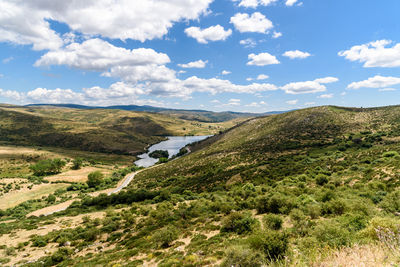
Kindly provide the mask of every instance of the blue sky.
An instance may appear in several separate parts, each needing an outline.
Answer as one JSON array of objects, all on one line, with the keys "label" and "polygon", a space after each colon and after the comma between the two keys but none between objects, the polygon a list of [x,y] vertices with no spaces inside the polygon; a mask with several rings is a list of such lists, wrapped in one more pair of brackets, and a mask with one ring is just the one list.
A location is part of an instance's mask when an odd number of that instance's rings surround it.
[{"label": "blue sky", "polygon": [[70,103],[101,106],[127,104],[150,105],[174,108],[262,112],[331,104],[335,105],[365,107],[399,104],[400,74],[400,25],[397,14],[400,9],[400,2],[396,0],[377,1],[371,0],[236,0],[137,0],[92,0],[84,1],[38,0],[33,1],[13,0],[0,0],[0,102],[17,104],[40,103]]}]

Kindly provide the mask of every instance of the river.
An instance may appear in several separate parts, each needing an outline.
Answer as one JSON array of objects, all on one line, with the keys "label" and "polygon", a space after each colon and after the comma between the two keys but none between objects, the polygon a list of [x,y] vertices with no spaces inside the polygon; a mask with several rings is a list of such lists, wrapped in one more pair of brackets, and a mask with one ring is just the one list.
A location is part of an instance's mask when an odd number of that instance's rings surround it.
[{"label": "river", "polygon": [[169,154],[169,158],[179,153],[179,150],[189,144],[206,139],[211,136],[167,136],[168,140],[163,141],[154,145],[150,147],[148,153],[145,153],[138,156],[140,159],[134,162],[136,165],[142,167],[148,167],[153,165],[157,163],[158,159],[153,158],[149,156],[149,152],[150,153],[156,150],[167,150]]}]

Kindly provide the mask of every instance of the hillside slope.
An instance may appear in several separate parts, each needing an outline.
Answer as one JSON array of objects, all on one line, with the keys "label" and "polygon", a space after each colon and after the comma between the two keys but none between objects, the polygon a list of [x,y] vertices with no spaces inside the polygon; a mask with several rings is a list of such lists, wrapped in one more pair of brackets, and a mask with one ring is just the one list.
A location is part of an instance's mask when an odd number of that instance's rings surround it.
[{"label": "hillside slope", "polygon": [[157,170],[147,172],[141,175],[146,182],[150,178],[158,176],[161,182],[167,178],[178,177],[181,181],[182,186],[200,188],[212,187],[216,184],[224,184],[236,175],[240,174],[242,183],[247,179],[253,180],[253,174],[246,178],[249,174],[259,172],[260,168],[267,169],[271,168],[282,177],[300,174],[305,171],[305,167],[296,169],[296,165],[286,166],[283,172],[279,172],[274,164],[278,157],[284,157],[288,155],[301,155],[306,156],[319,148],[324,148],[355,145],[348,139],[354,136],[355,142],[360,142],[359,146],[370,144],[374,144],[375,134],[385,133],[385,139],[389,140],[400,134],[400,106],[370,109],[354,109],[334,107],[319,107],[295,111],[283,114],[260,118],[256,118],[247,122],[240,126],[214,138],[215,142],[197,152],[170,163]]},{"label": "hillside slope", "polygon": [[212,134],[236,124],[232,121],[220,124],[202,123],[179,119],[167,115],[117,110],[105,110],[101,109],[91,110],[74,109],[68,108],[2,106],[0,110],[0,141],[21,145],[34,145],[60,147],[97,152],[128,154],[135,154],[143,152],[148,145],[164,140],[164,136],[173,135]]}]

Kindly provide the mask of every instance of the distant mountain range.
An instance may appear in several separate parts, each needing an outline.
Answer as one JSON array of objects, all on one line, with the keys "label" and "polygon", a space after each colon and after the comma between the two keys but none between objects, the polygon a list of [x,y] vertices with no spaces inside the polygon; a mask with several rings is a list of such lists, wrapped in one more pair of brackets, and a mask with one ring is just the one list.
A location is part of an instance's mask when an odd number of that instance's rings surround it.
[{"label": "distant mountain range", "polygon": [[32,106],[33,107],[49,106],[66,108],[85,109],[116,109],[129,111],[146,112],[159,113],[173,115],[177,117],[182,119],[193,120],[201,122],[221,122],[231,120],[236,118],[251,117],[255,117],[278,114],[285,113],[289,111],[274,111],[263,113],[245,113],[228,111],[222,112],[215,112],[203,110],[195,110],[173,109],[157,107],[150,106],[146,105],[142,106],[136,105],[122,105],[99,107],[81,105],[71,104],[31,104],[26,107]]}]

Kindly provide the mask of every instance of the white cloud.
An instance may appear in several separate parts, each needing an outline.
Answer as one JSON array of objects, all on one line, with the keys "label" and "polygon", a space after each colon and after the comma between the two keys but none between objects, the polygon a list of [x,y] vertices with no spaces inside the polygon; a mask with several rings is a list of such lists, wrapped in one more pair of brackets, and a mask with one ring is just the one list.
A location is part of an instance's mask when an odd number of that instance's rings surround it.
[{"label": "white cloud", "polygon": [[231,72],[226,70],[224,70],[220,73],[223,75],[227,75],[231,74]]},{"label": "white cloud", "polygon": [[276,39],[281,37],[283,34],[280,32],[278,32],[274,31],[272,37],[272,38]]},{"label": "white cloud", "polygon": [[234,106],[240,106],[240,104],[241,100],[239,99],[230,99],[227,105]]},{"label": "white cloud", "polygon": [[287,104],[292,105],[296,105],[298,102],[297,98],[296,100],[292,100],[286,101]]},{"label": "white cloud", "polygon": [[0,88],[0,97],[5,97],[3,98],[11,99],[17,101],[23,101],[25,97],[24,94],[16,91],[10,90],[4,90]]},{"label": "white cloud", "polygon": [[205,67],[208,62],[208,60],[204,61],[203,60],[199,60],[197,61],[191,62],[184,64],[178,64],[179,67],[184,68],[205,68]]},{"label": "white cloud", "polygon": [[314,93],[323,92],[327,90],[326,86],[322,84],[337,82],[338,80],[339,79],[332,77],[327,77],[325,78],[317,79],[313,81],[297,82],[290,83],[283,86],[280,88],[288,94],[301,94]]},{"label": "white cloud", "polygon": [[253,14],[249,16],[249,14],[245,13],[238,13],[231,17],[230,21],[238,31],[242,33],[245,32],[250,32],[267,33],[268,31],[269,30],[273,28],[273,23],[262,14],[258,12],[254,12]]},{"label": "white cloud", "polygon": [[354,46],[348,50],[339,52],[338,55],[344,57],[348,60],[353,61],[359,61],[360,63],[364,63],[363,67],[367,68],[372,67],[400,67],[400,43],[395,44],[391,47],[386,47],[392,43],[392,41],[386,40],[378,40],[380,41],[371,42],[366,44]]},{"label": "white cloud", "polygon": [[220,103],[220,101],[215,99],[209,102],[216,104]]},{"label": "white cloud", "polygon": [[267,105],[267,103],[263,101],[259,101],[261,102],[253,102],[249,104],[246,105],[246,107],[260,107],[264,105]]},{"label": "white cloud", "polygon": [[348,94],[345,92],[343,92],[339,95],[344,96]]},{"label": "white cloud", "polygon": [[332,94],[324,94],[317,97],[323,99],[328,99],[333,98],[334,95]]},{"label": "white cloud", "polygon": [[371,88],[383,88],[400,84],[400,78],[394,77],[386,77],[378,75],[365,80],[358,82],[354,82],[348,85],[347,88],[350,89]]},{"label": "white cloud", "polygon": [[245,47],[248,48],[254,48],[257,44],[257,43],[254,39],[250,38],[246,38],[248,39],[241,40],[239,43]]},{"label": "white cloud", "polygon": [[269,78],[269,76],[264,74],[261,74],[257,76],[257,80],[264,80]]},{"label": "white cloud", "polygon": [[207,92],[213,94],[226,92],[237,93],[253,93],[260,92],[277,90],[278,89],[275,85],[266,83],[261,84],[257,83],[253,83],[249,85],[239,85],[231,83],[229,80],[223,80],[214,78],[210,79],[202,79],[194,76],[182,81],[182,86],[188,90],[199,92]]},{"label": "white cloud", "polygon": [[303,105],[308,106],[314,105],[317,103],[313,102],[307,102]]},{"label": "white cloud", "polygon": [[276,64],[280,64],[276,57],[268,53],[261,53],[257,55],[252,53],[248,55],[248,59],[251,60],[246,64],[249,65],[262,66]]},{"label": "white cloud", "polygon": [[247,81],[253,81],[254,79],[250,77],[246,78]]},{"label": "white cloud", "polygon": [[34,50],[57,49],[63,45],[63,39],[54,31],[50,27],[49,19],[67,24],[71,30],[89,36],[99,36],[123,40],[130,39],[144,41],[163,37],[176,22],[198,19],[203,14],[207,13],[208,6],[213,0],[179,0],[175,1],[165,0],[142,0],[138,1],[120,0],[117,5],[108,0],[66,1],[44,0],[31,1],[17,0],[1,0],[0,5],[0,41],[26,45],[32,44]]},{"label": "white cloud", "polygon": [[198,27],[192,27],[185,29],[185,31],[186,35],[195,39],[200,43],[206,44],[210,41],[218,41],[225,40],[232,34],[232,30],[230,29],[226,30],[220,25],[216,25],[205,29],[201,29]]},{"label": "white cloud", "polygon": [[285,2],[286,6],[292,6],[299,0],[286,0],[286,4]]},{"label": "white cloud", "polygon": [[311,54],[307,52],[303,52],[298,50],[295,50],[291,51],[287,51],[282,55],[291,59],[304,59],[310,56],[311,56]]},{"label": "white cloud", "polygon": [[58,89],[51,90],[44,88],[37,88],[34,90],[30,91],[27,93],[27,97],[31,100],[36,103],[42,103],[44,102],[53,104],[68,103],[82,103],[84,100],[84,94],[75,92],[70,89],[62,89],[56,88]]},{"label": "white cloud", "polygon": [[382,88],[377,91],[381,92],[392,91],[397,91],[397,89],[393,88]]},{"label": "white cloud", "polygon": [[248,8],[256,8],[260,5],[267,6],[278,1],[279,0],[241,0],[239,4],[239,6],[245,7]]},{"label": "white cloud", "polygon": [[141,48],[131,50],[115,46],[103,40],[97,38],[88,40],[82,43],[73,43],[62,49],[51,51],[43,55],[39,60],[35,62],[35,66],[65,65],[82,70],[105,71],[115,66],[135,66],[155,64],[159,65],[171,62],[167,54],[157,53],[153,49]]}]

